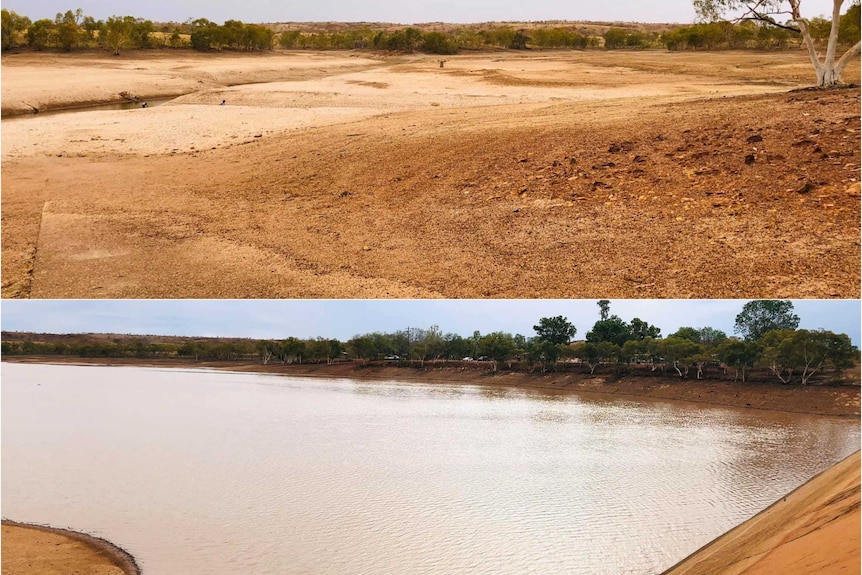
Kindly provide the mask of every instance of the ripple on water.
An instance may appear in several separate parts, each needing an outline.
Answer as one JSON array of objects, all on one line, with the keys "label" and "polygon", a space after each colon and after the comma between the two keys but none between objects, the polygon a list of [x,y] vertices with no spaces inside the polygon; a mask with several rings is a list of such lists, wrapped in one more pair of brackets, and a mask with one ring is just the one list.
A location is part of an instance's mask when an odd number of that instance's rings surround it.
[{"label": "ripple on water", "polygon": [[147,573],[369,573],[550,573],[643,575],[659,572],[857,448],[860,424],[855,421],[632,401],[615,402],[475,387],[284,378],[246,374],[116,368],[3,365],[3,514],[23,520],[72,526],[101,533],[135,553]]}]

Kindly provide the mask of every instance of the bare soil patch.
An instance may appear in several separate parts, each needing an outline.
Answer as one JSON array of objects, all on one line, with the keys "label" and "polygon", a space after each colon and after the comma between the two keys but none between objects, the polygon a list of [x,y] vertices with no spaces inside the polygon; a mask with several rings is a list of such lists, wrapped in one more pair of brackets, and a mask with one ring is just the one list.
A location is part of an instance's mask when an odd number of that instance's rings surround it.
[{"label": "bare soil patch", "polygon": [[[567,53],[458,55],[440,69],[435,59],[423,56],[375,59],[367,55],[291,54],[257,58],[228,57],[179,62],[159,58],[123,61],[122,83],[141,68],[159,78],[173,74],[204,85],[174,103],[147,110],[92,112],[3,122],[3,297],[251,297],[597,297],[620,298],[679,297],[859,297],[859,92],[855,89],[824,92],[788,92],[810,76],[804,54]],[[56,93],[77,93],[72,75],[85,75],[75,59],[45,64],[32,55],[12,66],[3,56],[3,105],[40,83],[15,79],[17,69],[55,77]],[[252,83],[231,84],[242,76]]]}]

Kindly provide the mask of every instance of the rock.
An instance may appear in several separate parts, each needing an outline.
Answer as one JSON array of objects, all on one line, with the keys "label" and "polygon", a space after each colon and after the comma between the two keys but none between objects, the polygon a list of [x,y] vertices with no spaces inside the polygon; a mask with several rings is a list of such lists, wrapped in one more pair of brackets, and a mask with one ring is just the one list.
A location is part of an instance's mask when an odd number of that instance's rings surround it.
[{"label": "rock", "polygon": [[747,138],[747,143],[751,143],[762,142],[763,140],[762,136],[760,135],[752,135]]},{"label": "rock", "polygon": [[755,156],[754,154],[750,154],[745,156],[744,161],[746,165],[751,165],[755,163]]},{"label": "rock", "polygon": [[815,189],[816,185],[811,182],[806,182],[803,186],[796,190],[795,189],[796,193],[802,194],[806,194],[810,192],[814,189]]}]

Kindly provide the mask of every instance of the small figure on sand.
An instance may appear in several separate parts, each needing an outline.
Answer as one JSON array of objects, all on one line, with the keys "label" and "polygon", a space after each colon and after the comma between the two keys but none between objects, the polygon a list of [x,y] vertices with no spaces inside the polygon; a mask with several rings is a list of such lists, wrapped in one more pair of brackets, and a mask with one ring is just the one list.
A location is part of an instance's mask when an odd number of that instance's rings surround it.
[{"label": "small figure on sand", "polygon": [[222,106],[226,105],[226,100],[223,99],[220,104]]},{"label": "small figure on sand", "polygon": [[140,107],[144,108],[148,108],[148,106],[147,102],[143,102],[142,106]]}]

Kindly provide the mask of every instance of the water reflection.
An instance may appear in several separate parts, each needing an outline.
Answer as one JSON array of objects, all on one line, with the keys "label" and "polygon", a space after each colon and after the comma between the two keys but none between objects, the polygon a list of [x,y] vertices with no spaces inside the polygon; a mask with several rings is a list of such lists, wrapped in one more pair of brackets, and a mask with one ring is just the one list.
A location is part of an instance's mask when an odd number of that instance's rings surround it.
[{"label": "water reflection", "polygon": [[213,372],[4,364],[2,399],[2,498],[4,515],[21,520],[72,526],[109,537],[139,557],[146,573],[448,573],[551,572],[582,574],[655,574],[858,447],[859,421],[757,412],[593,396],[547,394],[511,389],[398,382],[374,383]]}]

